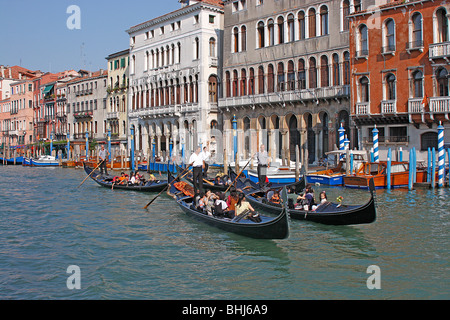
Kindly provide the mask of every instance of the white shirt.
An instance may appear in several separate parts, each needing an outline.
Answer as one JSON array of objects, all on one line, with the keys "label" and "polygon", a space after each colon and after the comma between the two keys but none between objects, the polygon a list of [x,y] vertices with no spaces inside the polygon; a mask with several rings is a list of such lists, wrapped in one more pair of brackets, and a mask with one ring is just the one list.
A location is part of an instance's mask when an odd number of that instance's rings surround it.
[{"label": "white shirt", "polygon": [[193,167],[201,167],[203,164],[203,158],[200,153],[198,156],[196,153],[194,153],[190,156],[189,160],[189,164],[193,163]]},{"label": "white shirt", "polygon": [[205,152],[201,152],[200,155],[201,155],[203,160],[207,163],[208,163],[210,159],[211,153],[207,151],[203,151]]}]

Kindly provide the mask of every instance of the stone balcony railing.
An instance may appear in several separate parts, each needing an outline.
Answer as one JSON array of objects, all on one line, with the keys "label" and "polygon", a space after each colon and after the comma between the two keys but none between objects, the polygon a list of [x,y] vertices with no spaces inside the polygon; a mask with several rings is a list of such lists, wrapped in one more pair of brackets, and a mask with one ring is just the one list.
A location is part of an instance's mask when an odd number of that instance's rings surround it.
[{"label": "stone balcony railing", "polygon": [[384,114],[395,114],[397,111],[396,100],[384,100],[382,101],[381,102],[381,113]]},{"label": "stone balcony railing", "polygon": [[292,102],[296,102],[304,100],[317,100],[321,99],[325,100],[328,99],[349,97],[350,94],[349,85],[343,85],[341,86],[325,87],[310,89],[295,90],[289,91],[273,92],[265,94],[260,94],[223,98],[219,99],[218,106],[220,108],[226,108],[238,106],[248,106],[268,104],[283,104]]},{"label": "stone balcony railing", "polygon": [[170,105],[151,107],[143,108],[135,110],[130,111],[129,114],[130,117],[152,117],[157,118],[155,117],[170,116],[178,116],[187,113],[196,112],[200,110],[199,104],[195,103],[190,104],[176,105]]},{"label": "stone balcony railing", "polygon": [[357,102],[355,108],[355,114],[358,115],[370,115],[370,102]]},{"label": "stone balcony railing", "polygon": [[430,44],[429,49],[429,57],[430,59],[443,58],[450,56],[450,42],[444,42],[442,43]]}]

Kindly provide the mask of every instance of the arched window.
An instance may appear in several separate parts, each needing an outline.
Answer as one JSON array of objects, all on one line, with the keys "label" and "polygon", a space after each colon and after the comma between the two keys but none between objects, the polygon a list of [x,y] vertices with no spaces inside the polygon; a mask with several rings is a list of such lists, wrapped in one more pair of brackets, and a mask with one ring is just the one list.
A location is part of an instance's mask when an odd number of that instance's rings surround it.
[{"label": "arched window", "polygon": [[340,85],[340,71],[339,60],[339,56],[336,52],[332,57],[333,57],[333,85],[336,86]]},{"label": "arched window", "polygon": [[350,55],[348,51],[344,52],[344,75],[343,73],[344,79],[344,85],[349,85],[350,83]]},{"label": "arched window", "polygon": [[234,70],[233,73],[233,97],[239,96],[238,95],[238,74],[237,70]]},{"label": "arched window", "polygon": [[281,61],[279,64],[278,62],[277,75],[277,91],[285,91],[286,86],[285,83],[285,78],[284,65]]},{"label": "arched window", "polygon": [[261,94],[265,93],[265,89],[264,85],[265,81],[264,68],[263,66],[259,66],[258,71],[258,93]]},{"label": "arched window", "polygon": [[368,30],[367,26],[363,24],[363,25],[360,26],[358,30],[359,41],[357,43],[359,47],[357,49],[357,56],[359,56],[359,57],[368,55]]},{"label": "arched window", "polygon": [[314,8],[310,8],[308,12],[308,18],[309,22],[308,26],[309,28],[309,38],[316,37],[317,33],[316,32],[316,12]]},{"label": "arched window", "polygon": [[328,28],[328,8],[324,5],[320,7],[320,19],[321,33],[322,37],[323,35],[327,35],[329,33]]},{"label": "arched window", "polygon": [[289,91],[295,90],[295,78],[294,63],[293,61],[289,61],[288,64],[288,71],[287,69],[288,75],[288,81],[287,90],[291,90]]},{"label": "arched window", "polygon": [[299,59],[298,70],[298,88],[299,90],[306,89],[306,75],[305,66],[305,62],[303,59]]},{"label": "arched window", "polygon": [[278,44],[281,44],[285,42],[284,31],[284,19],[281,15],[277,20],[278,32]]},{"label": "arched window", "polygon": [[255,73],[253,68],[250,68],[249,71],[248,92],[249,90],[248,94],[250,95],[254,95],[255,93]]},{"label": "arched window", "polygon": [[384,25],[384,45],[383,52],[390,52],[395,51],[395,24],[393,19],[387,19]]},{"label": "arched window", "polygon": [[217,103],[217,78],[215,75],[211,75],[208,80],[209,92],[209,102],[216,103]]},{"label": "arched window", "polygon": [[342,30],[344,31],[348,31],[349,22],[348,17],[350,14],[350,2],[349,0],[346,0],[342,1]]},{"label": "arched window", "polygon": [[410,48],[416,48],[421,47],[423,46],[422,27],[422,18],[421,13],[417,12],[415,13],[414,13],[411,20],[412,22],[412,39],[411,37],[412,42],[410,46]]},{"label": "arched window", "polygon": [[226,97],[231,97],[231,80],[230,73],[231,72],[227,71],[225,73],[226,90]]},{"label": "arched window", "polygon": [[241,50],[239,51],[246,51],[247,32],[246,27],[247,26],[242,26],[241,29]]},{"label": "arched window", "polygon": [[210,57],[216,57],[216,39],[214,38],[210,38],[209,43],[209,53]]},{"label": "arched window", "polygon": [[272,64],[269,64],[268,69],[268,88],[268,92],[270,93],[274,92],[274,68]]},{"label": "arched window", "polygon": [[274,23],[273,19],[270,19],[268,22],[268,32],[269,40],[268,38],[269,43],[268,44],[269,46],[273,46],[275,44],[274,37]]},{"label": "arched window", "polygon": [[312,57],[309,60],[309,88],[316,88],[317,86],[317,74],[316,59]]},{"label": "arched window", "polygon": [[262,48],[265,47],[265,33],[264,24],[261,20],[258,24],[257,28],[258,34],[258,48]]},{"label": "arched window", "polygon": [[438,149],[438,134],[434,132],[428,132],[421,135],[421,151],[427,151],[429,147],[430,148],[433,148]]},{"label": "arched window", "polygon": [[321,71],[321,87],[328,87],[329,85],[329,69],[328,60],[327,56],[323,55],[322,57],[321,55],[321,67],[320,65]]},{"label": "arched window", "polygon": [[369,79],[365,76],[363,76],[359,81],[360,90],[359,95],[359,102],[369,102]]},{"label": "arched window", "polygon": [[390,73],[385,78],[385,84],[386,100],[396,100],[396,78],[394,74]]},{"label": "arched window", "polygon": [[239,31],[238,27],[235,27],[233,30],[233,51],[234,53],[239,52]]},{"label": "arched window", "polygon": [[240,90],[240,96],[244,96],[247,95],[247,81],[246,70],[244,69],[242,69],[241,72]]},{"label": "arched window", "polygon": [[437,32],[435,38],[437,43],[440,43],[449,41],[448,32],[448,19],[446,10],[443,8],[439,8],[436,12],[437,26],[437,30],[434,30]]},{"label": "arched window", "polygon": [[294,42],[295,40],[295,29],[294,16],[293,14],[289,14],[287,19],[288,35],[288,42]]},{"label": "arched window", "polygon": [[306,38],[305,19],[305,13],[302,11],[301,10],[298,14],[299,33],[299,39],[302,40]]},{"label": "arched window", "polygon": [[413,97],[416,98],[422,98],[423,96],[423,75],[422,71],[418,70],[417,70],[412,73],[413,86]]},{"label": "arched window", "polygon": [[195,59],[200,59],[200,44],[199,39],[197,36],[195,39],[195,44],[194,51],[195,49],[194,55]]},{"label": "arched window", "polygon": [[445,68],[441,68],[436,71],[436,75],[437,85],[438,92],[437,92],[439,96],[449,96],[448,76],[448,73],[446,69]]}]

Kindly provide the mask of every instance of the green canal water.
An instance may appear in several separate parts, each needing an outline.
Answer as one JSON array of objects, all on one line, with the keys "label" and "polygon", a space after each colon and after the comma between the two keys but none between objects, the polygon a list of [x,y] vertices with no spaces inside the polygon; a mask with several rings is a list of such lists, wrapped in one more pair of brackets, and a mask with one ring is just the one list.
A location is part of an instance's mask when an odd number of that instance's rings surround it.
[{"label": "green canal water", "polygon": [[[209,299],[285,299],[450,299],[449,255],[450,189],[377,191],[377,220],[374,224],[353,226],[327,226],[308,222],[290,221],[290,238],[283,240],[255,240],[220,231],[192,220],[184,215],[171,198],[163,195],[146,210],[142,208],[156,195],[102,188],[89,179],[81,187],[76,188],[86,176],[82,170],[55,168],[0,167],[0,299],[168,299],[172,300]],[[370,198],[367,191],[319,186],[314,191],[326,190],[330,200],[342,195],[345,203],[362,204]],[[79,269],[80,289],[69,289],[67,283],[72,274],[67,272],[68,267],[76,265]],[[375,276],[369,283],[378,283],[381,289],[368,289],[368,278]],[[379,273],[368,272],[369,266],[377,266]]]}]

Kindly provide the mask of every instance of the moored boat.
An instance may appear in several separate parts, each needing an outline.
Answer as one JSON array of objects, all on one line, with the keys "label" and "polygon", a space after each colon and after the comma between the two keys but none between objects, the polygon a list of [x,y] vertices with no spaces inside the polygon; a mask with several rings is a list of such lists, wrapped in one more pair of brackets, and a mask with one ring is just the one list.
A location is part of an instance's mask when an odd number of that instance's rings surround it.
[{"label": "moored boat", "polygon": [[86,173],[91,177],[91,179],[101,186],[106,187],[112,189],[118,189],[134,191],[149,192],[158,192],[163,190],[167,185],[167,180],[148,181],[145,183],[137,185],[133,184],[134,185],[124,184],[119,184],[113,183],[114,176],[108,175],[102,175],[99,171],[92,168],[83,163],[84,169]]},{"label": "moored boat", "polygon": [[[375,188],[372,179],[369,184],[370,188],[371,197],[368,202],[362,205],[344,205],[328,202],[320,206],[315,210],[307,210],[289,209],[288,212],[291,218],[297,220],[304,220],[329,225],[345,225],[366,224],[374,222],[376,219],[376,207],[374,195]],[[246,197],[253,207],[268,213],[279,214],[282,206],[267,201],[266,191],[257,191],[246,195]]]},{"label": "moored boat", "polygon": [[[22,156],[19,157],[6,159],[5,160],[7,161],[5,161],[7,165],[22,165],[23,161],[24,161],[24,157]],[[3,164],[4,160],[4,158],[0,157],[0,164]]]},{"label": "moored boat", "polygon": [[288,237],[289,233],[289,229],[287,213],[287,208],[283,208],[278,216],[272,217],[259,214],[261,221],[259,222],[255,222],[249,219],[241,218],[237,218],[231,219],[223,217],[219,217],[214,215],[208,215],[195,208],[193,204],[194,199],[193,196],[177,189],[174,182],[174,178],[169,172],[169,183],[172,183],[168,193],[170,195],[174,198],[181,209],[186,215],[206,224],[220,229],[229,232],[257,239],[283,239]]},{"label": "moored boat", "polygon": [[30,158],[30,165],[33,166],[42,166],[46,167],[59,166],[59,161],[55,159],[55,157],[48,155],[42,155],[44,156],[40,156],[38,159]]},{"label": "moored boat", "polygon": [[[379,162],[368,162],[363,164],[360,169],[356,171],[356,173],[352,175],[348,175],[344,177],[344,186],[351,188],[360,188],[365,189],[369,188],[369,182],[373,177],[375,189],[386,188],[388,179],[387,174],[387,161],[381,161]],[[391,164],[391,188],[408,187],[409,179],[409,162],[399,162],[393,161]],[[421,183],[427,181],[427,173],[426,168],[418,168],[416,172],[416,182]]]}]

